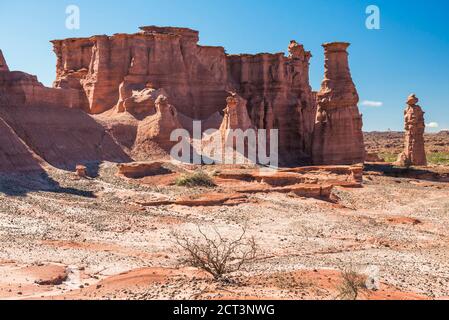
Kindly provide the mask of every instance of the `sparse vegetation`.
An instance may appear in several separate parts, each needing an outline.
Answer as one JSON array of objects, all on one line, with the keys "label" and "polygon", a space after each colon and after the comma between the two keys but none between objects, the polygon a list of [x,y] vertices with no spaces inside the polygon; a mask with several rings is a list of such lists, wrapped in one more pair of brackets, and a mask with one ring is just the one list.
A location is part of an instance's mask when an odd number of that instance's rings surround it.
[{"label": "sparse vegetation", "polygon": [[203,171],[195,171],[197,172],[182,175],[181,177],[176,180],[176,186],[193,187],[215,187],[216,185],[213,180],[213,179],[210,175]]},{"label": "sparse vegetation", "polygon": [[342,281],[338,288],[339,295],[338,293],[337,299],[344,300],[357,300],[360,295],[367,292],[369,290],[366,286],[366,280],[364,276],[359,274],[351,268],[349,268],[342,271]]},{"label": "sparse vegetation", "polygon": [[242,232],[240,236],[232,240],[225,238],[214,228],[214,236],[207,236],[198,225],[199,236],[195,239],[184,235],[174,234],[176,244],[188,255],[182,262],[186,265],[201,269],[212,275],[217,280],[225,279],[226,275],[240,270],[244,265],[249,263],[256,258],[257,250],[257,246],[254,237],[246,237],[246,228],[242,228]]},{"label": "sparse vegetation", "polygon": [[[429,164],[440,165],[449,165],[449,152],[428,152],[427,155],[428,162]],[[394,162],[398,159],[398,155],[393,153],[384,152],[379,154],[379,157],[386,161],[387,162]]]},{"label": "sparse vegetation", "polygon": [[429,163],[439,165],[449,165],[449,152],[435,152],[433,153],[428,153],[427,157]]},{"label": "sparse vegetation", "polygon": [[398,157],[398,154],[388,153],[384,152],[386,153],[380,153],[379,156],[382,159],[386,162],[390,163],[393,162],[397,161]]}]

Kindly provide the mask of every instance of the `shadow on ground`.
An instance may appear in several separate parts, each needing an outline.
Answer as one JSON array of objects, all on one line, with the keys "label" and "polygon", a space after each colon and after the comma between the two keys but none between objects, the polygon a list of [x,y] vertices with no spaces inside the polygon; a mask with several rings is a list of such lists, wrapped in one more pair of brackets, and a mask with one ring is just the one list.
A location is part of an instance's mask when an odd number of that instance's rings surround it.
[{"label": "shadow on ground", "polygon": [[2,193],[11,196],[16,196],[21,197],[26,195],[31,192],[44,192],[66,194],[89,198],[94,198],[96,197],[92,191],[87,191],[79,189],[59,186],[61,185],[47,174],[48,173],[43,170],[38,172],[7,174],[0,174],[0,193]]},{"label": "shadow on ground", "polygon": [[391,164],[365,164],[365,172],[377,172],[381,173],[386,176],[398,178],[406,178],[436,182],[449,182],[449,172],[439,172],[428,169],[411,167],[410,168],[400,167],[395,166]]}]

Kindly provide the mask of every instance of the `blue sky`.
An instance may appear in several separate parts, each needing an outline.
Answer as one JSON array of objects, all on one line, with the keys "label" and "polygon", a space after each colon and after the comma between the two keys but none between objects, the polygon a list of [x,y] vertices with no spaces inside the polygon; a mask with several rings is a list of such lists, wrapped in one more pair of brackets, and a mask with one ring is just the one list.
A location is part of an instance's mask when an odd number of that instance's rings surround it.
[{"label": "blue sky", "polygon": [[[365,124],[364,130],[403,130],[403,113],[406,97],[412,92],[417,94],[426,113],[426,123],[437,122],[439,128],[428,128],[430,132],[449,128],[449,26],[446,18],[449,14],[449,0],[373,0],[369,1],[359,0],[229,0],[225,1],[211,0],[131,0],[121,1],[99,0],[94,1],[82,0],[36,0],[0,0],[0,45],[11,69],[24,71],[36,75],[45,84],[50,86],[55,76],[55,58],[49,40],[61,38],[86,36],[121,32],[134,33],[143,25],[183,26],[200,30],[201,44],[224,46],[229,53],[281,52],[286,50],[290,40],[295,39],[313,53],[310,72],[312,87],[317,90],[323,77],[323,54],[322,43],[333,41],[351,41],[350,54],[351,71],[362,101],[382,102],[382,106],[378,107],[360,105]],[[78,5],[81,11],[81,30],[69,30],[65,28],[66,8],[70,4]],[[381,15],[381,30],[368,30],[365,26],[366,15],[365,10],[368,5],[378,5]]]}]

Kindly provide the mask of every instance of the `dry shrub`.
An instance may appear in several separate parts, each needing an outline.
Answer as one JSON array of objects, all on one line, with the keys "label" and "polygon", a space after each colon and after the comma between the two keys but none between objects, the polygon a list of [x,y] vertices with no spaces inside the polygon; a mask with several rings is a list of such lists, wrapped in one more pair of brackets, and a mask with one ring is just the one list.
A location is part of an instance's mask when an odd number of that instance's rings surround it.
[{"label": "dry shrub", "polygon": [[212,275],[216,280],[220,280],[224,279],[225,275],[238,271],[246,264],[250,263],[256,258],[257,246],[254,237],[246,237],[246,228],[242,228],[242,232],[239,237],[232,239],[224,238],[215,228],[213,237],[205,234],[198,225],[199,236],[195,239],[184,235],[174,234],[175,242],[188,256],[183,260],[184,264],[201,269]]},{"label": "dry shrub", "polygon": [[201,187],[215,187],[216,185],[210,175],[206,173],[203,171],[196,171],[196,172],[184,175],[179,178],[175,182],[177,186],[194,187],[198,186]]},{"label": "dry shrub", "polygon": [[351,268],[349,268],[342,271],[342,281],[338,288],[339,295],[338,293],[337,299],[344,300],[357,300],[360,295],[365,293],[369,290],[366,285],[366,280],[365,276],[359,274]]}]

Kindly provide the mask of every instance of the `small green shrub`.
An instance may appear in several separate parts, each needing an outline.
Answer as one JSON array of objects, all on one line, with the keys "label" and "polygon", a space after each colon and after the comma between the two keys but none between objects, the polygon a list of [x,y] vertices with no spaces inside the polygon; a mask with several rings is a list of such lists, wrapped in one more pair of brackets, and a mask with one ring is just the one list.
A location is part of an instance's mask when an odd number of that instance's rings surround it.
[{"label": "small green shrub", "polygon": [[193,187],[197,187],[195,186],[204,187],[215,187],[216,185],[210,175],[202,171],[197,171],[197,172],[186,174],[182,176],[176,180],[176,186]]},{"label": "small green shrub", "polygon": [[436,152],[434,153],[429,153],[427,154],[428,160],[429,163],[439,165],[449,165],[449,153],[445,152]]},{"label": "small green shrub", "polygon": [[398,156],[397,154],[389,153],[380,153],[379,156],[381,158],[386,162],[389,163],[396,162],[398,158]]}]

